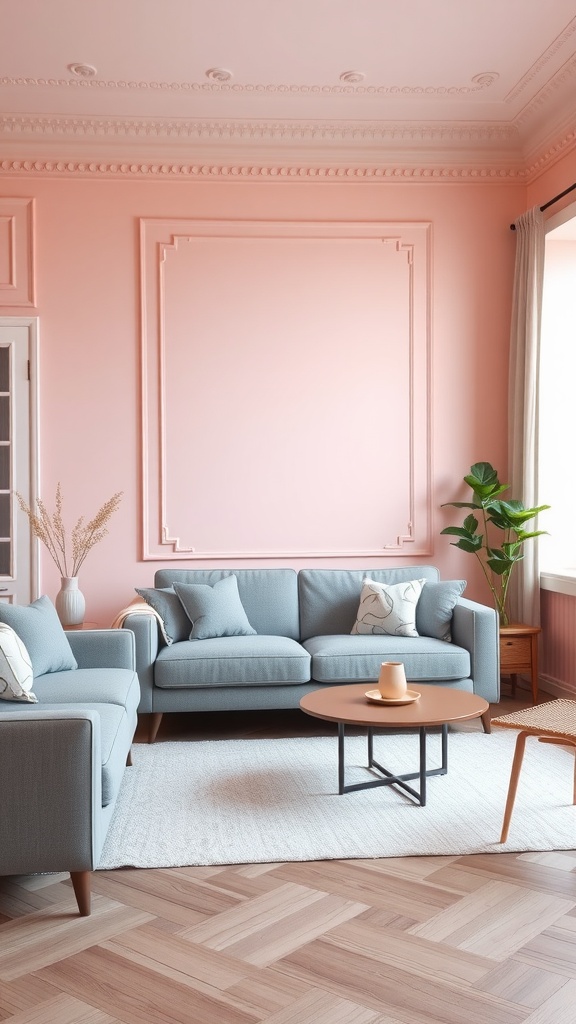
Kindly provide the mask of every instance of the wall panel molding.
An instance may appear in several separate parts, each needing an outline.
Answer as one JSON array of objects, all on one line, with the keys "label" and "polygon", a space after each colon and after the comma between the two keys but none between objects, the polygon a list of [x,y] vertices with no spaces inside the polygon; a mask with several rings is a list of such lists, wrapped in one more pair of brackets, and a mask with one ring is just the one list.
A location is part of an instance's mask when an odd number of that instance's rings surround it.
[{"label": "wall panel molding", "polygon": [[34,292],[34,200],[26,198],[0,197],[0,306],[31,306],[35,305]]},{"label": "wall panel molding", "polygon": [[144,560],[327,558],[429,555],[431,551],[430,420],[430,223],[235,221],[142,218],[140,222],[142,322],[141,361],[142,401],[142,531]]}]

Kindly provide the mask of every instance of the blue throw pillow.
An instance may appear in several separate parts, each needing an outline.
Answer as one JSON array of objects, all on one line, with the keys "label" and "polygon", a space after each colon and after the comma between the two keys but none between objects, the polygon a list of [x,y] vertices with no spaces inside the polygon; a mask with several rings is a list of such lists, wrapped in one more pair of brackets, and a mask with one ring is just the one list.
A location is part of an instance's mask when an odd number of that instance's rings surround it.
[{"label": "blue throw pillow", "polygon": [[453,610],[466,585],[466,581],[460,580],[451,580],[453,581],[426,582],[419,599],[416,609],[416,626],[418,634],[450,642],[451,638],[451,625]]},{"label": "blue throw pillow", "polygon": [[137,593],[153,608],[162,620],[162,633],[167,644],[188,640],[192,624],[180,600],[172,587],[167,588],[135,588]]},{"label": "blue throw pillow", "polygon": [[250,624],[240,598],[236,576],[230,575],[221,579],[212,586],[203,584],[186,584],[174,582],[173,587],[193,625],[189,636],[190,640],[208,639],[227,636],[254,635],[256,632]]},{"label": "blue throw pillow", "polygon": [[0,603],[0,621],[10,626],[20,638],[30,656],[34,677],[38,677],[47,673],[77,669],[78,666],[67,637],[61,624],[54,606],[47,596],[43,595],[27,607]]}]

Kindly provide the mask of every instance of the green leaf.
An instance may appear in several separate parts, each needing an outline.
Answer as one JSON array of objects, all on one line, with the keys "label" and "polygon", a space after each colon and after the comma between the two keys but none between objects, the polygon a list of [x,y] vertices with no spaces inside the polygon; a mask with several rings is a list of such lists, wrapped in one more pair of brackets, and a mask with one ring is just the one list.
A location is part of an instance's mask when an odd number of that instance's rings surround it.
[{"label": "green leaf", "polygon": [[442,503],[441,507],[467,508],[474,509],[481,509],[482,505],[478,503],[470,502],[450,502],[448,503]]},{"label": "green leaf", "polygon": [[476,553],[482,546],[482,538],[478,536],[475,540],[471,540],[468,538],[463,538],[456,542],[452,542],[454,546],[468,553]]},{"label": "green leaf", "polygon": [[508,488],[507,484],[500,484],[496,470],[487,462],[479,462],[471,466],[470,473],[464,477],[464,481],[471,487],[474,493],[480,500],[483,503],[501,493]]}]

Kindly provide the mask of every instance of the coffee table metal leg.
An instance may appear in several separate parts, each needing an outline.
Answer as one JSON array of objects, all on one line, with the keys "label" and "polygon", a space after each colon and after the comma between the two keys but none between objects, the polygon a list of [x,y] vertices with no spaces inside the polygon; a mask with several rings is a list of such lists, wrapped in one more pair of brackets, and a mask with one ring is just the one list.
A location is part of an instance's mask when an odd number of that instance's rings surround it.
[{"label": "coffee table metal leg", "polygon": [[[345,786],[345,723],[338,722],[338,789],[339,795],[359,790],[385,785],[396,785],[403,789],[418,801],[421,806],[426,806],[427,788],[427,778],[431,776],[447,774],[448,746],[448,724],[443,724],[441,728],[441,750],[442,762],[441,767],[428,770],[426,748],[427,737],[426,726],[419,727],[419,768],[417,772],[398,775],[391,772],[375,760],[373,746],[373,730],[370,726],[367,731],[367,742],[368,768],[372,768],[381,773],[381,778],[367,782]],[[419,787],[418,791],[406,783],[415,779],[419,779]]]},{"label": "coffee table metal leg", "polygon": [[338,722],[338,787],[339,795],[343,794],[345,790],[344,783],[344,750],[345,726],[343,722]]},{"label": "coffee table metal leg", "polygon": [[426,728],[422,726],[419,730],[419,753],[420,757],[419,778],[420,785],[419,796],[419,801],[421,806],[426,806]]}]

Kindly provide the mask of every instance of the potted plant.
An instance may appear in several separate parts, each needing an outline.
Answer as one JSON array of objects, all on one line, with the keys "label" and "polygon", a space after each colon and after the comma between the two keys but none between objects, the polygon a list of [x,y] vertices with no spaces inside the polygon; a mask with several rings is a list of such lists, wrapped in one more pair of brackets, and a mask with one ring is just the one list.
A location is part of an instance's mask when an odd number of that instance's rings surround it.
[{"label": "potted plant", "polygon": [[525,541],[547,532],[542,530],[527,531],[523,528],[542,511],[548,509],[550,505],[543,505],[533,508],[526,508],[521,501],[514,499],[504,500],[499,496],[508,489],[510,485],[500,483],[497,472],[489,462],[478,462],[471,466],[469,474],[463,478],[473,491],[473,501],[444,503],[443,507],[447,506],[472,510],[460,526],[450,526],[443,529],[440,533],[457,537],[453,545],[476,556],[489,586],[502,628],[509,625],[507,602],[509,585],[514,567],[524,557],[522,550]]}]

